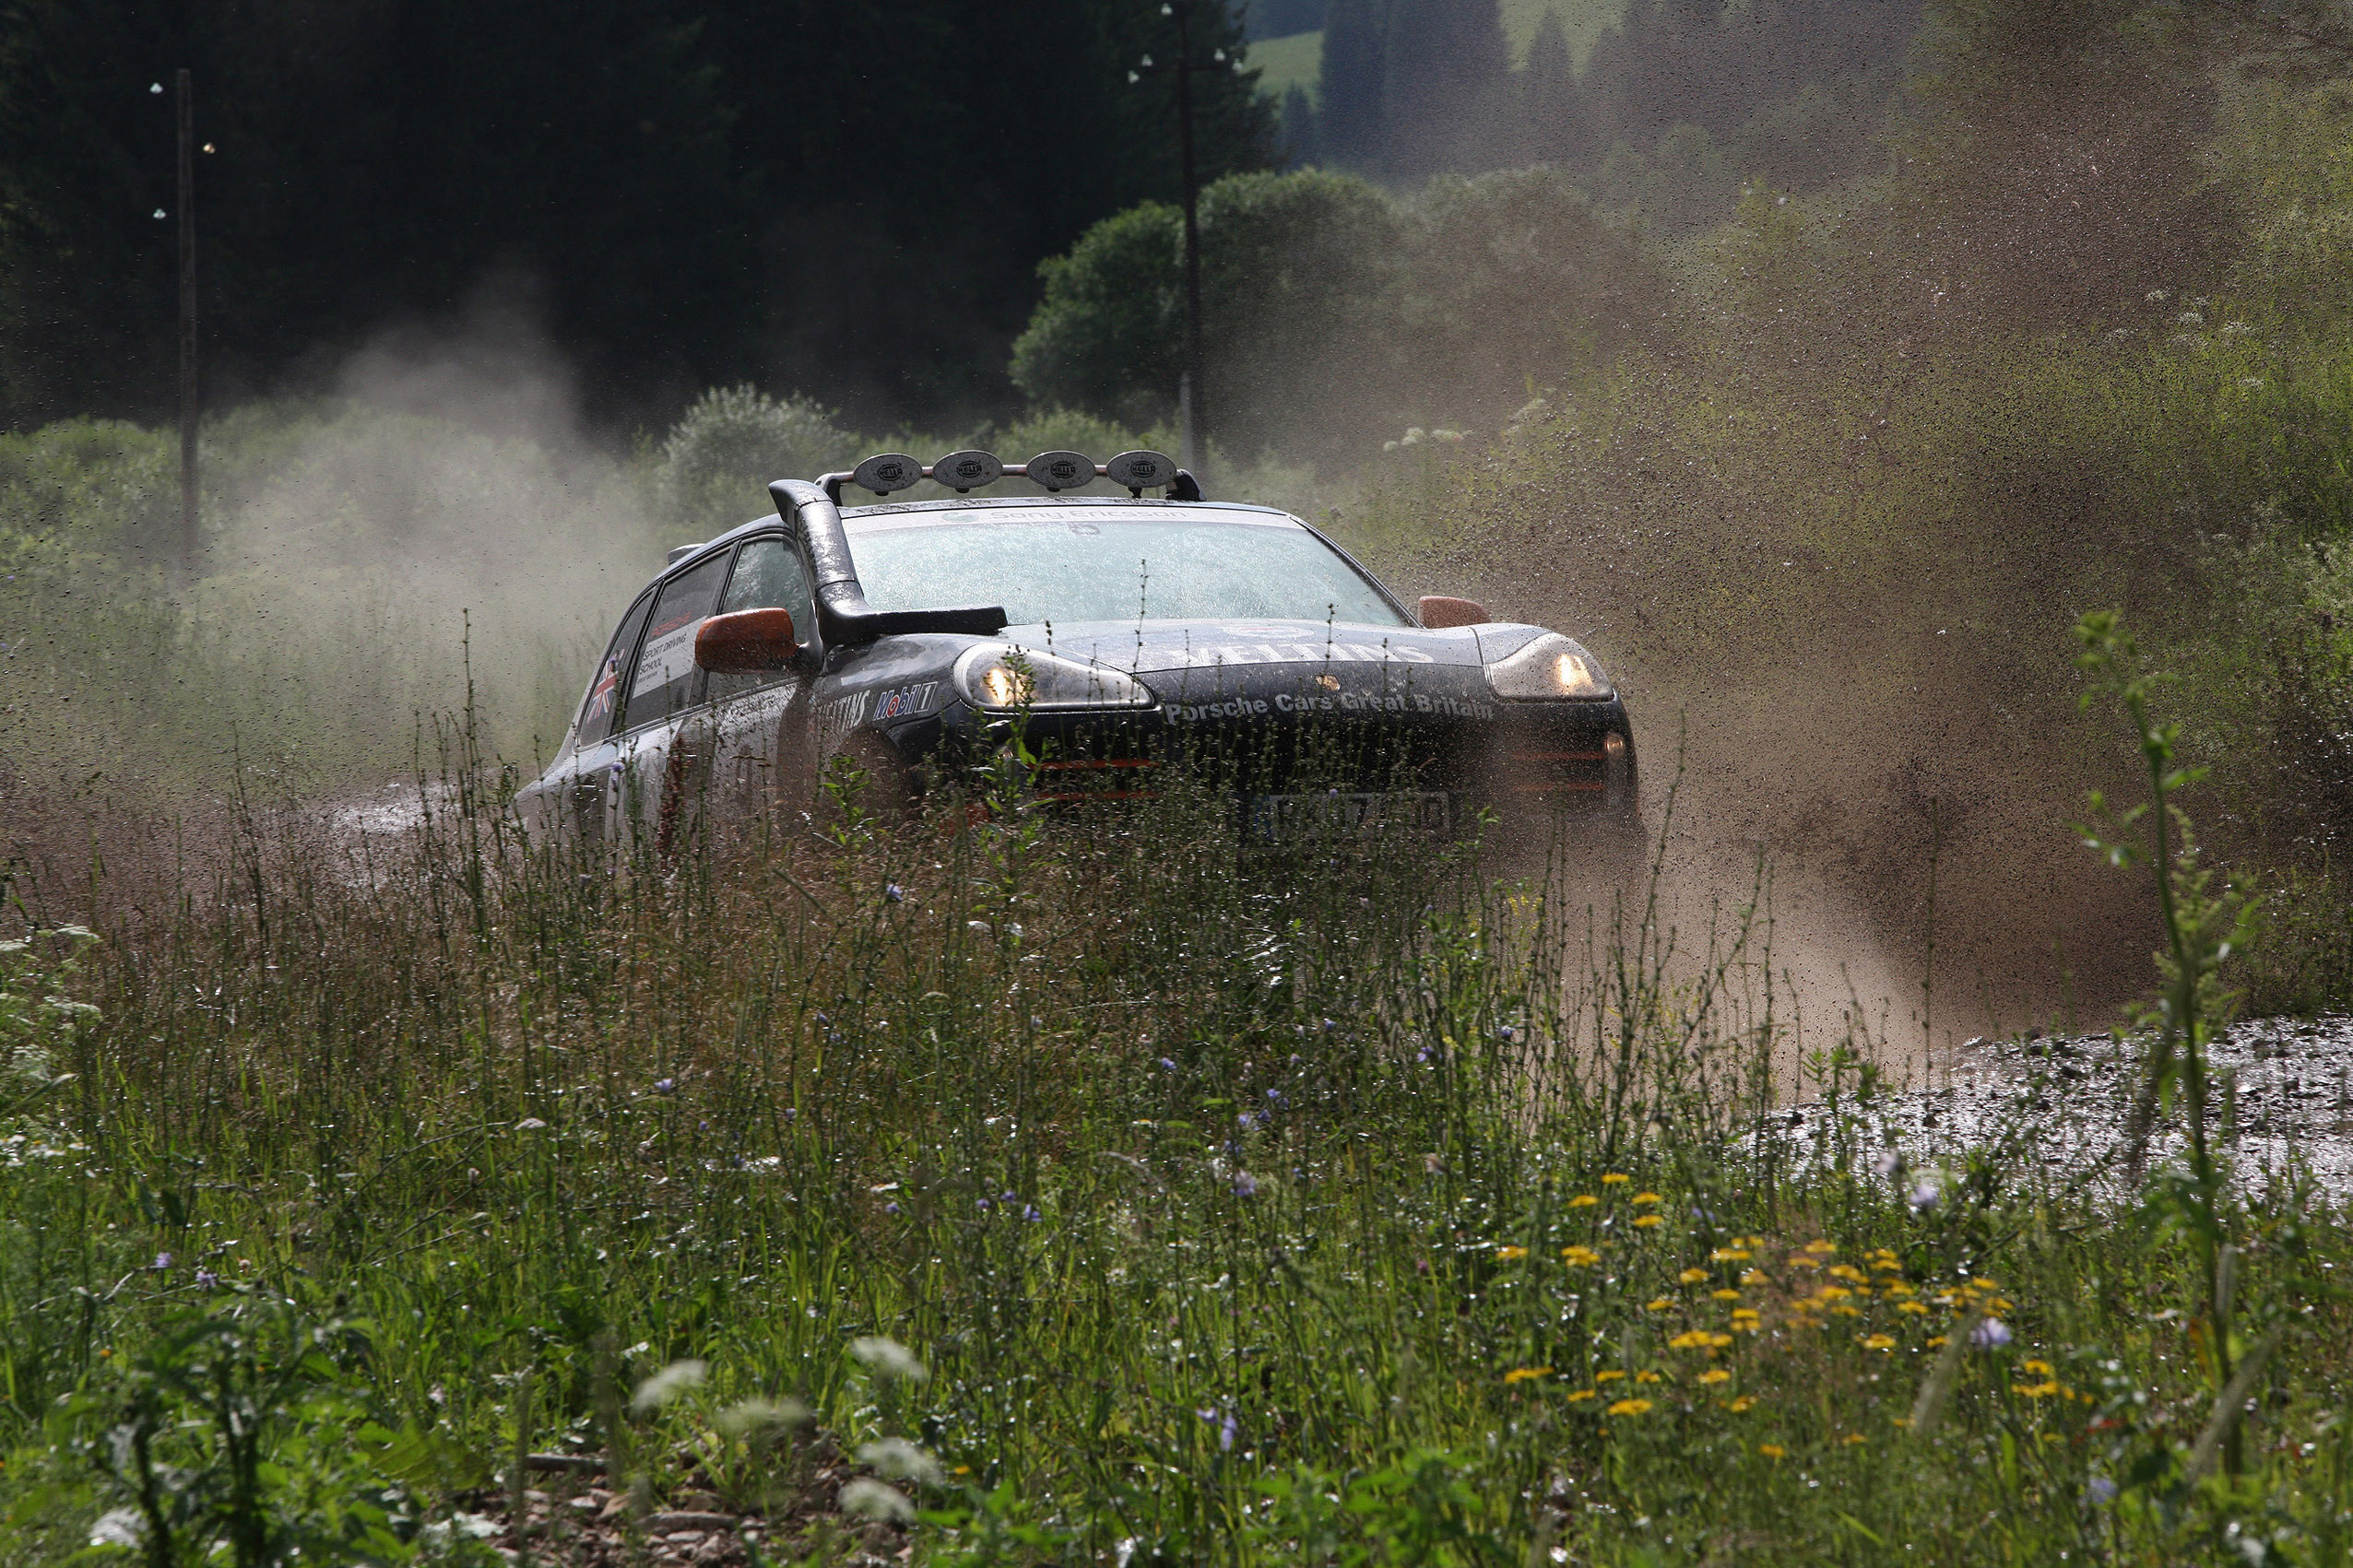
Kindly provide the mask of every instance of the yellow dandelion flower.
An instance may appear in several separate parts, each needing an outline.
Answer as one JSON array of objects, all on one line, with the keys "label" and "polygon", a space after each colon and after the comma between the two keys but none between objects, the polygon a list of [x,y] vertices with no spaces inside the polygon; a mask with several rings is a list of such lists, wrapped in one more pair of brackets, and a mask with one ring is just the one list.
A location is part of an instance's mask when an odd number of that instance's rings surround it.
[{"label": "yellow dandelion flower", "polygon": [[1670,1309],[1676,1304],[1672,1299],[1664,1297],[1656,1298],[1646,1303],[1646,1309],[1653,1311],[1664,1311]]},{"label": "yellow dandelion flower", "polygon": [[1741,1285],[1753,1287],[1768,1283],[1768,1277],[1760,1269],[1752,1268],[1742,1272],[1738,1281]]},{"label": "yellow dandelion flower", "polygon": [[1694,1329],[1672,1338],[1668,1342],[1669,1348],[1682,1350],[1707,1348],[1709,1336],[1705,1330]]},{"label": "yellow dandelion flower", "polygon": [[1824,1285],[1816,1291],[1816,1299],[1826,1303],[1846,1300],[1853,1295],[1852,1291],[1846,1287],[1835,1285]]},{"label": "yellow dandelion flower", "polygon": [[1831,1276],[1848,1280],[1859,1284],[1866,1283],[1868,1277],[1862,1270],[1849,1264],[1840,1263],[1830,1266],[1827,1271]]},{"label": "yellow dandelion flower", "polygon": [[1571,1208],[1579,1208],[1596,1206],[1601,1201],[1597,1196],[1587,1194],[1580,1194],[1571,1198],[1567,1206]]},{"label": "yellow dandelion flower", "polygon": [[1701,1383],[1708,1385],[1719,1384],[1730,1381],[1732,1375],[1730,1372],[1722,1368],[1714,1368],[1702,1373],[1697,1380]]},{"label": "yellow dandelion flower", "polygon": [[1820,1256],[1826,1256],[1835,1254],[1839,1249],[1837,1244],[1825,1239],[1818,1239],[1806,1244],[1803,1249],[1805,1253]]},{"label": "yellow dandelion flower", "polygon": [[1976,1277],[1969,1281],[1970,1286],[1978,1290],[1990,1291],[2001,1290],[1998,1283],[1983,1277]]},{"label": "yellow dandelion flower", "polygon": [[1600,1384],[1623,1379],[1628,1374],[1622,1370],[1608,1370],[1595,1373],[1595,1383]]},{"label": "yellow dandelion flower", "polygon": [[1498,1260],[1508,1262],[1519,1260],[1527,1257],[1529,1249],[1523,1246],[1514,1245],[1502,1245],[1496,1248]]},{"label": "yellow dandelion flower", "polygon": [[1842,1444],[1849,1445],[1864,1444],[1867,1440],[1863,1434],[1857,1432],[1845,1434],[1840,1440]]},{"label": "yellow dandelion flower", "polygon": [[1612,1172],[1604,1173],[1601,1179],[1604,1185],[1628,1185],[1632,1179],[1629,1175],[1622,1173]]},{"label": "yellow dandelion flower", "polygon": [[1802,1297],[1794,1300],[1791,1304],[1801,1312],[1820,1310],[1825,1303],[1819,1299],[1809,1297]]},{"label": "yellow dandelion flower", "polygon": [[1622,1417],[1642,1416],[1653,1408],[1652,1400],[1636,1397],[1616,1401],[1608,1407],[1607,1413],[1612,1416]]},{"label": "yellow dandelion flower", "polygon": [[1646,1190],[1634,1196],[1630,1202],[1636,1206],[1655,1206],[1663,1201],[1659,1194]]},{"label": "yellow dandelion flower", "polygon": [[1662,1381],[1661,1374],[1654,1371],[1645,1370],[1636,1373],[1635,1381],[1638,1384],[1657,1384]]},{"label": "yellow dandelion flower", "polygon": [[1755,1397],[1743,1396],[1731,1400],[1725,1408],[1733,1413],[1744,1413],[1754,1407],[1757,1401]]},{"label": "yellow dandelion flower", "polygon": [[1720,1302],[1737,1302],[1741,1299],[1740,1292],[1736,1290],[1726,1288],[1710,1291],[1711,1299]]},{"label": "yellow dandelion flower", "polygon": [[1822,1267],[1820,1259],[1802,1254],[1792,1255],[1787,1261],[1791,1267],[1810,1269],[1816,1269]]},{"label": "yellow dandelion flower", "polygon": [[1900,1280],[1889,1280],[1881,1282],[1880,1288],[1882,1295],[1900,1297],[1913,1295],[1915,1291],[1911,1286]]},{"label": "yellow dandelion flower", "polygon": [[2006,1299],[1995,1298],[1991,1304],[1996,1312],[2008,1312],[2014,1310],[2013,1303]]},{"label": "yellow dandelion flower", "polygon": [[2032,1385],[2012,1385],[2013,1391],[2028,1398],[2042,1398],[2062,1393],[2061,1385],[2054,1381],[2046,1381]]},{"label": "yellow dandelion flower", "polygon": [[1934,1349],[1942,1347],[1947,1343],[1947,1336],[1940,1336],[1930,1337],[1925,1342],[1927,1348]]},{"label": "yellow dandelion flower", "polygon": [[1862,1341],[1865,1348],[1879,1350],[1892,1350],[1897,1342],[1892,1337],[1884,1333],[1875,1333],[1867,1337]]},{"label": "yellow dandelion flower", "polygon": [[1592,1388],[1585,1388],[1573,1391],[1567,1396],[1567,1402],[1578,1402],[1595,1398],[1598,1392]]},{"label": "yellow dandelion flower", "polygon": [[1594,1266],[1601,1262],[1600,1255],[1591,1248],[1584,1245],[1572,1244],[1564,1248],[1561,1255],[1565,1262],[1572,1266]]},{"label": "yellow dandelion flower", "polygon": [[1703,1282],[1710,1277],[1709,1271],[1703,1268],[1695,1267],[1683,1269],[1678,1276],[1679,1283],[1688,1285]]},{"label": "yellow dandelion flower", "polygon": [[1871,1266],[1874,1270],[1901,1272],[1903,1265],[1891,1255],[1884,1255],[1874,1259]]},{"label": "yellow dandelion flower", "polygon": [[1930,1309],[1923,1303],[1914,1301],[1906,1301],[1898,1303],[1897,1310],[1901,1313],[1926,1316]]},{"label": "yellow dandelion flower", "polygon": [[1507,1385],[1543,1378],[1551,1374],[1554,1369],[1548,1366],[1516,1368],[1507,1373],[1503,1380]]},{"label": "yellow dandelion flower", "polygon": [[1632,1223],[1638,1228],[1649,1228],[1658,1226],[1663,1222],[1662,1217],[1657,1214],[1645,1214],[1636,1218]]},{"label": "yellow dandelion flower", "polygon": [[1769,1459],[1778,1460],[1786,1456],[1786,1450],[1781,1445],[1771,1444],[1762,1444],[1757,1446],[1757,1453]]},{"label": "yellow dandelion flower", "polygon": [[1754,1255],[1744,1247],[1723,1247],[1715,1249],[1710,1253],[1710,1260],[1716,1262],[1726,1262],[1730,1261],[1742,1262],[1748,1261]]},{"label": "yellow dandelion flower", "polygon": [[1711,1332],[1707,1336],[1709,1348],[1713,1350],[1727,1347],[1732,1342],[1730,1335]]},{"label": "yellow dandelion flower", "polygon": [[2022,1371],[2030,1373],[2040,1374],[2047,1377],[2052,1374],[2054,1370],[2051,1363],[2040,1359],[2028,1359],[2021,1363]]},{"label": "yellow dandelion flower", "polygon": [[1861,1309],[1850,1304],[1840,1303],[1830,1306],[1829,1311],[1834,1315],[1850,1317],[1858,1317],[1862,1315]]}]

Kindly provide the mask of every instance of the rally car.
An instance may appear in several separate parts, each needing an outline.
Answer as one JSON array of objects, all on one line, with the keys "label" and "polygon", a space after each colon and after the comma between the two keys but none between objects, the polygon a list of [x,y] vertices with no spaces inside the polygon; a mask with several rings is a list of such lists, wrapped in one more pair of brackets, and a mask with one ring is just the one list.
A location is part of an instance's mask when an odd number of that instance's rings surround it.
[{"label": "rally car", "polygon": [[[895,453],[869,458],[851,471],[770,485],[775,513],[679,550],[621,618],[555,760],[516,802],[534,829],[673,852],[726,813],[813,813],[828,767],[863,777],[871,800],[896,807],[983,773],[1000,806],[1010,772],[1022,805],[1083,807],[1151,796],[1185,780],[1231,803],[1239,835],[1253,842],[1385,829],[1455,835],[1491,812],[1509,823],[1543,811],[1631,825],[1638,797],[1635,749],[1624,702],[1590,651],[1542,626],[1494,622],[1471,600],[1428,595],[1412,610],[1337,545],[1302,519],[1270,508],[1206,501],[1194,477],[1160,453],[1128,452],[1100,466],[1082,454],[1046,453],[1018,466],[969,451],[927,465]],[[1034,493],[972,497],[1009,477],[1027,480]],[[891,501],[928,479],[956,497]],[[879,503],[845,506],[845,485],[872,492]]]}]

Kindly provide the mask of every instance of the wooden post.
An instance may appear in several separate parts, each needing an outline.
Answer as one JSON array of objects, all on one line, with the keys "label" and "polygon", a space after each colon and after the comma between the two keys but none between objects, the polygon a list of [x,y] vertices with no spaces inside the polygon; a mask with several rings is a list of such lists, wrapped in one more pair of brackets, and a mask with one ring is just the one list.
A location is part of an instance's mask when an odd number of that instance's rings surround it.
[{"label": "wooden post", "polygon": [[179,557],[179,581],[183,590],[194,583],[199,532],[197,432],[199,396],[196,321],[193,88],[191,72],[183,67],[176,73],[178,142],[179,405],[181,450],[182,526]]}]

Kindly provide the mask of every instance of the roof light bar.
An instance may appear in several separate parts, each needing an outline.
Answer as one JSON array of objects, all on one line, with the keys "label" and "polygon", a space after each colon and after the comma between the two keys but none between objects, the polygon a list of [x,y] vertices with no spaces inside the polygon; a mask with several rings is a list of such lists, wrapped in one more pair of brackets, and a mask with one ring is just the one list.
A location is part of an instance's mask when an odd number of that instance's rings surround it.
[{"label": "roof light bar", "polygon": [[1165,489],[1169,500],[1195,502],[1203,499],[1198,481],[1165,454],[1148,450],[1128,451],[1099,466],[1082,453],[1042,452],[1025,464],[1004,465],[992,454],[975,449],[951,454],[927,466],[905,454],[879,454],[862,460],[854,470],[823,474],[816,482],[835,505],[840,505],[843,484],[851,482],[879,496],[908,489],[921,478],[932,478],[961,495],[1006,477],[1030,477],[1050,493],[1082,488],[1096,477],[1107,477],[1139,498],[1145,488]]}]

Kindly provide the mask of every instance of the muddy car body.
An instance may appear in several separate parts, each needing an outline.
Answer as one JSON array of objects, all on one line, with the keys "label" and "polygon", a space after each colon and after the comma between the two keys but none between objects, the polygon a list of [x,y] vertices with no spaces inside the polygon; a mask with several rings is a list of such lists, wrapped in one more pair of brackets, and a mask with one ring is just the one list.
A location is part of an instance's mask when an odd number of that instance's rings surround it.
[{"label": "muddy car body", "polygon": [[777,512],[680,551],[621,617],[554,763],[517,798],[526,822],[539,830],[674,851],[718,818],[810,812],[827,764],[847,755],[868,771],[881,800],[910,797],[987,763],[999,784],[1011,765],[1026,798],[1064,803],[1149,796],[1185,767],[1229,796],[1246,839],[1281,839],[1316,828],[1395,824],[1450,834],[1481,815],[1552,808],[1608,823],[1632,822],[1638,791],[1626,709],[1592,654],[1570,639],[1538,626],[1492,622],[1471,602],[1431,597],[1411,610],[1345,552],[1299,518],[1267,508],[1209,501],[1166,458],[1080,471],[1161,479],[1162,497],[1064,493],[843,506],[844,474],[771,486]]}]

